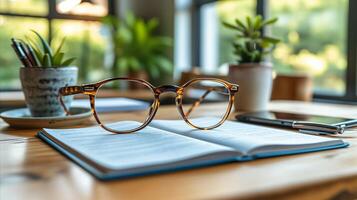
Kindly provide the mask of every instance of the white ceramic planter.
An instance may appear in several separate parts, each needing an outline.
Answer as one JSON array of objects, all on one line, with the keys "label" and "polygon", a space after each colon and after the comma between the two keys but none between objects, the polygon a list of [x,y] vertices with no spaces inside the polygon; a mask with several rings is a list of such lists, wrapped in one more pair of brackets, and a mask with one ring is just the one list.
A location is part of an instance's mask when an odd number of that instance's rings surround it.
[{"label": "white ceramic planter", "polygon": [[[58,92],[60,88],[65,86],[74,85],[77,83],[78,69],[77,67],[61,67],[57,68],[35,67],[21,67],[20,70],[20,76],[22,87],[24,94],[27,106],[30,111],[32,116],[38,117],[60,116],[65,114],[63,109],[58,99]],[[63,98],[65,103],[68,108],[74,96],[67,96]]]},{"label": "white ceramic planter", "polygon": [[231,82],[239,85],[239,91],[236,95],[234,105],[236,111],[255,111],[266,110],[271,96],[272,86],[272,67],[271,63],[243,63],[245,64],[233,65],[229,65],[229,73],[228,77]]}]

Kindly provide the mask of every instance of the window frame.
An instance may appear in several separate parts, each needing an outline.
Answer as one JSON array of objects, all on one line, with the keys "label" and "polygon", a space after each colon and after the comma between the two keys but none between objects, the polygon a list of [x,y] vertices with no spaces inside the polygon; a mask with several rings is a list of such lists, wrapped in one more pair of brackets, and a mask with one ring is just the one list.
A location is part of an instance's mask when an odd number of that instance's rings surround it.
[{"label": "window frame", "polygon": [[[357,1],[349,0],[348,3],[348,7],[346,39],[347,44],[346,47],[347,52],[346,56],[347,64],[345,76],[346,85],[345,94],[340,96],[317,93],[313,93],[313,101],[323,101],[342,102],[357,103],[357,37],[353,37],[357,35],[357,26],[353,23],[357,23],[357,12],[353,12],[353,10],[357,10]],[[192,59],[191,61],[193,66],[201,66],[200,59],[200,46],[201,42],[200,37],[201,32],[200,28],[201,22],[200,10],[203,5],[210,3],[216,2],[219,0],[193,0],[192,5],[192,28],[191,26],[192,34],[192,39],[191,43],[192,47]],[[268,9],[268,0],[256,0],[256,14],[260,14],[264,18],[266,18],[268,14],[267,7]],[[264,35],[265,31],[263,28],[262,32]]]},{"label": "window frame", "polygon": [[[52,39],[53,35],[53,20],[60,19],[74,20],[83,21],[100,21],[102,17],[93,16],[68,14],[58,13],[56,9],[56,0],[47,0],[47,3],[48,11],[47,15],[25,14],[18,13],[14,12],[4,12],[0,11],[0,15],[12,17],[38,18],[45,19],[46,19],[48,23],[48,38],[49,42]],[[117,13],[117,1],[115,0],[107,0],[108,15],[116,15]]]},{"label": "window frame", "polygon": [[[6,12],[0,11],[0,16],[13,17],[34,18],[41,19],[45,19],[48,23],[48,28],[47,26],[48,34],[48,38],[47,36],[48,41],[51,41],[53,37],[53,29],[54,31],[53,22],[55,20],[62,19],[66,20],[87,21],[101,21],[101,17],[93,16],[68,14],[58,13],[56,9],[56,0],[47,0],[47,4],[48,12],[46,15],[26,14],[24,14],[13,12]],[[115,0],[107,0],[108,15],[111,15],[118,16],[118,2]],[[20,89],[0,89],[0,92],[5,91],[17,91]],[[86,60],[87,63],[90,60]]]}]

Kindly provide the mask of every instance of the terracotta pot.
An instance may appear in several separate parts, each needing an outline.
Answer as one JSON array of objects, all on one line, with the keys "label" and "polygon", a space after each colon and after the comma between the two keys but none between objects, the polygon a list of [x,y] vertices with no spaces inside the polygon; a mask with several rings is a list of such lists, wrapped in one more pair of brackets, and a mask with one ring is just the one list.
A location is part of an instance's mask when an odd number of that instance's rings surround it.
[{"label": "terracotta pot", "polygon": [[[70,85],[74,85],[77,83],[78,69],[77,67],[61,67],[57,68],[35,67],[21,67],[20,70],[20,78],[25,98],[26,104],[30,111],[31,115],[35,117],[39,117],[60,116],[65,114],[63,109],[58,99],[58,92],[60,88]],[[68,108],[74,96],[68,96],[64,98],[64,102]]]},{"label": "terracotta pot", "polygon": [[240,86],[239,91],[236,95],[234,105],[236,111],[258,111],[267,109],[271,94],[272,86],[272,67],[271,63],[243,63],[245,64],[233,65],[229,65],[229,73],[228,77],[230,82],[238,84]]}]

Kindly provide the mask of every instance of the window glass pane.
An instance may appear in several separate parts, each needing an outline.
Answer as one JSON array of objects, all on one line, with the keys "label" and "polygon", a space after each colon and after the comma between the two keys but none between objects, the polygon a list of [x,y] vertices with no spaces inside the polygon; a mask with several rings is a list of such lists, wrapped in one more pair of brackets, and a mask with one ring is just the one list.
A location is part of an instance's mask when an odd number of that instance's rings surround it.
[{"label": "window glass pane", "polygon": [[47,0],[0,0],[0,12],[7,12],[21,14],[32,14],[44,16],[48,14],[48,5]]},{"label": "window glass pane", "polygon": [[174,38],[174,79],[177,79],[180,75],[182,71],[186,71],[190,70],[191,66],[191,43],[190,39],[191,35],[191,0],[176,0],[175,2],[176,6],[174,20],[174,31],[175,29]]},{"label": "window glass pane", "polygon": [[33,18],[13,17],[6,17],[0,14],[0,53],[0,90],[5,89],[18,89],[21,87],[19,79],[19,68],[22,64],[17,58],[12,48],[10,39],[14,37],[15,38],[24,39],[26,35],[32,36],[30,30],[35,30],[43,35],[47,36],[47,30],[48,24],[46,20],[42,19]]},{"label": "window glass pane", "polygon": [[56,3],[56,9],[58,13],[65,14],[81,15],[94,16],[106,16],[108,13],[108,4],[107,0],[85,0],[87,1],[81,0],[57,0]]},{"label": "window glass pane", "polygon": [[233,49],[232,42],[234,38],[235,33],[222,25],[222,21],[233,23],[235,18],[244,18],[249,15],[254,17],[256,8],[256,1],[248,0],[231,0],[227,1],[219,1],[203,5],[200,10],[201,21],[201,25],[200,29],[201,31],[200,62],[203,71],[210,73],[216,72],[219,68],[217,67],[225,63],[235,60],[233,53],[232,55]]},{"label": "window glass pane", "polygon": [[81,82],[94,81],[99,80],[105,77],[109,77],[110,73],[108,69],[104,69],[104,53],[107,49],[106,48],[106,43],[101,24],[99,22],[87,21],[63,20],[54,20],[53,24],[54,26],[54,41],[53,45],[56,47],[59,43],[62,38],[66,36],[66,41],[64,46],[64,50],[67,56],[66,58],[75,57],[77,58],[73,64],[79,67],[79,78]]},{"label": "window glass pane", "polygon": [[314,82],[314,90],[318,93],[343,95],[345,91],[345,74],[347,65],[346,56],[346,33],[348,0],[295,0],[291,1],[269,0],[269,15],[278,17],[279,21],[271,30],[273,35],[283,40],[277,47],[273,54],[274,67],[278,72],[294,74],[299,73],[306,73],[312,75]]}]

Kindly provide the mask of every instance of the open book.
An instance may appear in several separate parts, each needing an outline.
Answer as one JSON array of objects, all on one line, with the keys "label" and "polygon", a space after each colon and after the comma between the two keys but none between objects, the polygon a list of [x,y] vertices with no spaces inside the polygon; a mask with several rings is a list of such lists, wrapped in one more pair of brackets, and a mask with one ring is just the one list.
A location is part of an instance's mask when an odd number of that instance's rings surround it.
[{"label": "open book", "polygon": [[[302,134],[295,132],[264,127],[237,122],[227,121],[221,126],[212,130],[199,130],[191,128],[182,120],[154,120],[149,126],[133,134],[114,134],[103,129],[98,126],[86,128],[66,129],[44,129],[38,133],[39,137],[83,167],[98,178],[104,180],[182,169],[235,161],[242,161],[274,156],[309,152],[344,147],[349,144],[339,139]],[[113,124],[110,126],[127,126],[137,122],[127,121]],[[196,120],[204,121],[209,123],[210,118],[197,118]]]}]

